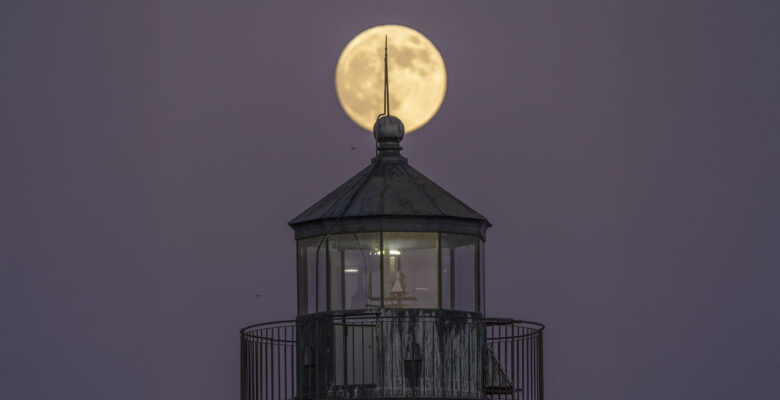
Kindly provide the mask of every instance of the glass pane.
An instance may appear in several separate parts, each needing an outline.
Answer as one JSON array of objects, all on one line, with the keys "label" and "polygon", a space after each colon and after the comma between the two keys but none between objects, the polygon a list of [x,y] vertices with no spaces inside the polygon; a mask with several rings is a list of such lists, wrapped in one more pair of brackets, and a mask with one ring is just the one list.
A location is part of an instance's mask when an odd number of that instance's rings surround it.
[{"label": "glass pane", "polygon": [[307,286],[308,278],[308,274],[305,257],[306,251],[302,240],[299,240],[297,244],[297,283],[298,305],[298,315],[308,314],[308,290]]},{"label": "glass pane", "polygon": [[[441,243],[442,271],[442,286],[449,285],[447,293],[449,300],[443,302],[448,308],[466,311],[477,311],[476,273],[477,255],[477,238],[473,236],[442,233]],[[448,272],[445,281],[445,268]]]},{"label": "glass pane", "polygon": [[[326,267],[325,246],[320,250],[319,259],[319,266],[316,260],[317,248],[323,238],[321,237],[303,239],[298,241],[299,285],[299,313],[303,314],[316,312],[317,308],[317,297],[319,294],[319,308],[321,312],[325,307],[325,275]],[[316,290],[318,282],[321,290]],[[318,280],[317,271],[318,267],[320,271]]]},{"label": "glass pane", "polygon": [[383,237],[383,278],[384,308],[438,308],[438,242],[437,233],[420,232],[384,232]]},{"label": "glass pane", "polygon": [[380,233],[354,233],[331,235],[329,239],[331,266],[331,299],[332,309],[361,309],[379,307],[381,299],[380,288],[380,273],[379,268],[380,260],[379,253]]},{"label": "glass pane", "polygon": [[328,254],[330,262],[329,265],[329,280],[327,283],[329,297],[327,310],[343,310],[343,290],[342,281],[344,257],[344,251],[335,246],[337,240],[332,234],[328,239]]}]

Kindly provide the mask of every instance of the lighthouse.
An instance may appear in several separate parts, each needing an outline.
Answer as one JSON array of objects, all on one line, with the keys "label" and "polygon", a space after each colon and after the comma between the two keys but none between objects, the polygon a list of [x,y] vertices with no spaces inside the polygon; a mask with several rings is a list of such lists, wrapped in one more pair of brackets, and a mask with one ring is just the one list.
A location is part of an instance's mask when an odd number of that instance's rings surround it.
[{"label": "lighthouse", "polygon": [[543,399],[543,324],[521,320],[485,316],[485,243],[489,220],[412,167],[402,152],[404,123],[390,112],[385,58],[385,108],[372,129],[377,149],[369,165],[289,222],[295,236],[297,265],[289,267],[297,273],[297,317],[289,320],[252,325],[241,330],[241,400],[350,399]]}]

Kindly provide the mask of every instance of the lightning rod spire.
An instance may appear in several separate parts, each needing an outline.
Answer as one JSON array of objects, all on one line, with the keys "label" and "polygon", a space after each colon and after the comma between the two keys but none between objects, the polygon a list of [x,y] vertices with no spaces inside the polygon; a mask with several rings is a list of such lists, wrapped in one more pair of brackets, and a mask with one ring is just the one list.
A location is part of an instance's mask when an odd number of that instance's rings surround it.
[{"label": "lightning rod spire", "polygon": [[390,114],[389,80],[388,67],[388,49],[387,51],[388,38],[386,34],[385,39],[384,77],[384,86],[383,113],[378,115],[373,130],[374,136],[376,140],[376,154],[396,154],[401,149],[399,142],[403,139],[404,133],[404,126],[400,119]]},{"label": "lightning rod spire", "polygon": [[388,63],[387,44],[388,38],[386,34],[385,39],[385,46],[384,69],[384,93],[385,111],[385,115],[390,115],[389,87],[388,68]]}]

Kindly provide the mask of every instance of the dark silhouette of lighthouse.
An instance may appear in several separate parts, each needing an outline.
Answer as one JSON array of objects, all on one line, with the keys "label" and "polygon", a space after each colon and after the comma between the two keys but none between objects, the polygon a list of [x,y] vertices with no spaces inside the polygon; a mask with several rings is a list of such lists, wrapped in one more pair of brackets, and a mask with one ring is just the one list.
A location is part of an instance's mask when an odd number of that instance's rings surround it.
[{"label": "dark silhouette of lighthouse", "polygon": [[485,247],[488,220],[412,167],[401,153],[404,128],[402,121],[390,113],[387,73],[387,52],[385,48],[385,105],[375,124],[376,155],[368,166],[291,221],[297,243],[297,286],[298,314],[295,320],[258,324],[241,330],[241,400],[324,399],[483,399],[492,398],[543,399],[542,323],[485,317]]}]

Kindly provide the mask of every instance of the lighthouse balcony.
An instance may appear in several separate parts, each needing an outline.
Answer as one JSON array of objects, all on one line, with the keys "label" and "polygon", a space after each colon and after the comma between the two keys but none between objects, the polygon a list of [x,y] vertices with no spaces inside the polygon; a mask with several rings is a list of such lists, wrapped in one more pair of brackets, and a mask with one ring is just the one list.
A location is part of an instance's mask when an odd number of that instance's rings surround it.
[{"label": "lighthouse balcony", "polygon": [[543,399],[543,325],[533,322],[499,318],[487,318],[478,313],[447,310],[401,309],[379,309],[359,312],[324,312],[300,316],[295,320],[265,323],[250,326],[241,330],[241,400],[376,399]]}]

